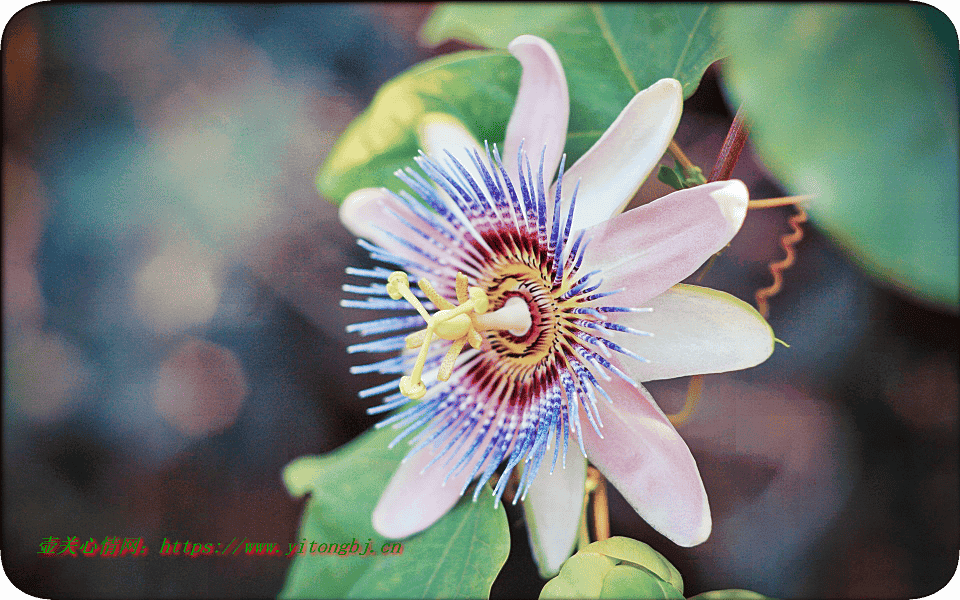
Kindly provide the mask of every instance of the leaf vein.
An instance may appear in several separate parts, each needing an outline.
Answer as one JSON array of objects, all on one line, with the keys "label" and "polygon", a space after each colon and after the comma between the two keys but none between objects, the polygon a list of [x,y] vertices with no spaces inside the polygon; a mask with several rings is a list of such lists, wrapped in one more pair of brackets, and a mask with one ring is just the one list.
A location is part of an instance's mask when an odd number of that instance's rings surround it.
[{"label": "leaf vein", "polygon": [[454,540],[458,537],[463,529],[469,521],[465,519],[459,524],[457,528],[450,537],[441,555],[441,558],[433,572],[428,579],[423,591],[424,593],[423,598],[427,598],[434,581],[437,577],[442,568],[451,549],[455,544]]},{"label": "leaf vein", "polygon": [[636,94],[640,91],[633,74],[627,64],[624,56],[618,44],[614,38],[608,22],[602,13],[599,5],[595,4],[591,4],[590,6],[601,32],[602,36],[609,46],[615,57],[618,64],[628,83]]},{"label": "leaf vein", "polygon": [[703,9],[688,34],[687,40],[678,58],[676,66],[673,74],[673,78],[678,78],[681,67],[684,63],[687,54],[692,44],[695,35],[704,17],[709,10],[709,6],[704,6]]}]

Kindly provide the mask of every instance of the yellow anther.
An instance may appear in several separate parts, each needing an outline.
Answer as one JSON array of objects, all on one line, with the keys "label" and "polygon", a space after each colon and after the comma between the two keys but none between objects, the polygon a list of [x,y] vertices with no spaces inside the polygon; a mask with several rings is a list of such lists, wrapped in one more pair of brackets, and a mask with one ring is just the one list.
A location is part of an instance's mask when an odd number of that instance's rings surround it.
[{"label": "yellow anther", "polygon": [[496,312],[487,314],[489,307],[489,299],[482,288],[468,285],[468,278],[462,273],[457,274],[456,283],[457,305],[442,297],[425,278],[419,279],[419,287],[438,310],[431,316],[409,287],[409,277],[403,271],[395,271],[388,277],[387,290],[392,299],[404,298],[420,313],[426,323],[426,328],[408,335],[405,339],[406,348],[411,349],[419,348],[418,356],[410,375],[401,378],[399,386],[401,393],[412,399],[420,399],[426,394],[426,388],[421,378],[431,341],[436,337],[452,342],[439,368],[437,379],[446,382],[451,376],[457,357],[467,343],[479,350],[484,342],[480,332],[490,329],[525,332],[530,326],[530,315],[525,303],[519,298],[510,300]]},{"label": "yellow anther", "polygon": [[426,388],[422,381],[412,382],[411,376],[405,376],[401,378],[399,386],[401,393],[410,398],[416,400],[422,398],[425,394]]},{"label": "yellow anther", "polygon": [[476,328],[472,328],[467,335],[467,339],[471,346],[475,349],[480,349],[483,340]]},{"label": "yellow anther", "polygon": [[462,304],[469,300],[468,291],[468,285],[469,285],[467,277],[462,273],[458,272],[456,279],[456,291],[458,302]]},{"label": "yellow anther", "polygon": [[437,377],[438,381],[447,381],[450,377],[457,357],[464,346],[466,341],[466,336],[453,342],[450,347],[441,364]]},{"label": "yellow anther", "polygon": [[400,287],[409,289],[409,280],[407,274],[401,271],[395,271],[389,275],[386,287],[388,293],[391,298],[395,300],[401,299],[403,295]]},{"label": "yellow anther", "polygon": [[405,345],[407,349],[411,349],[418,348],[422,345],[425,339],[426,335],[426,329],[423,329],[410,334],[405,338]]},{"label": "yellow anther", "polygon": [[475,316],[486,312],[489,306],[488,298],[480,287],[468,287],[468,279],[461,273],[457,273],[456,286],[459,306],[442,297],[425,278],[419,279],[419,286],[425,295],[439,310],[431,316],[409,289],[409,277],[403,271],[395,271],[388,278],[387,291],[392,299],[404,298],[420,312],[428,327],[405,337],[405,344],[408,349],[420,348],[411,375],[400,378],[400,391],[406,396],[416,400],[424,396],[426,389],[421,379],[429,346],[434,336],[453,342],[443,360],[437,376],[440,381],[449,380],[457,357],[464,346],[469,342],[472,347],[479,348],[483,340],[479,333]]},{"label": "yellow anther", "polygon": [[430,301],[439,309],[451,309],[456,306],[438,294],[432,286],[426,279],[419,279],[419,286]]}]

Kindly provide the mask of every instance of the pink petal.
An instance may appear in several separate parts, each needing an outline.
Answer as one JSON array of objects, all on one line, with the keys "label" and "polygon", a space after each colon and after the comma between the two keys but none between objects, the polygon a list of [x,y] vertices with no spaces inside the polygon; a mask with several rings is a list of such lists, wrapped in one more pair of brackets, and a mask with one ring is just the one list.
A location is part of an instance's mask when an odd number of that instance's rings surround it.
[{"label": "pink petal", "polygon": [[691,274],[712,255],[724,247],[737,232],[745,216],[749,194],[744,184],[736,179],[705,184],[694,188],[678,191],[594,226],[587,231],[585,238],[591,240],[586,249],[581,269],[584,273],[601,268],[603,281],[600,291],[624,290],[614,296],[605,298],[600,302],[629,307],[643,307],[648,300],[658,295]]},{"label": "pink petal", "polygon": [[453,476],[443,485],[444,480],[456,459],[451,464],[445,464],[447,458],[442,458],[421,474],[422,469],[435,457],[429,446],[419,451],[399,466],[386,488],[373,512],[372,523],[375,530],[384,537],[395,539],[408,537],[426,529],[446,514],[461,498],[460,492],[472,470],[470,466]]},{"label": "pink petal", "polygon": [[[440,248],[427,242],[398,219],[397,215],[435,240],[448,243],[431,225],[421,219],[402,202],[397,200],[382,188],[366,188],[351,193],[340,206],[339,217],[344,226],[357,237],[363,237],[398,257],[411,260],[439,274],[433,283],[443,295],[459,270],[472,274],[474,270],[462,262],[462,255],[453,248]],[[405,240],[414,246],[439,258],[442,264],[427,259],[419,252],[384,233],[389,232]]]},{"label": "pink petal", "polygon": [[522,73],[518,94],[506,132],[502,155],[505,168],[513,180],[517,181],[517,154],[521,140],[530,160],[535,175],[537,170],[541,151],[546,144],[544,163],[544,178],[548,184],[556,172],[565,145],[569,112],[569,98],[566,78],[558,56],[552,46],[541,38],[530,35],[520,35],[509,44],[508,49],[521,63]]},{"label": "pink petal", "polygon": [[564,175],[562,195],[564,203],[568,203],[578,179],[582,179],[573,224],[573,231],[590,227],[620,213],[636,192],[649,173],[662,157],[677,128],[682,110],[682,90],[679,82],[673,79],[662,79],[636,95],[599,139]]},{"label": "pink petal", "polygon": [[549,473],[549,465],[544,464],[527,493],[523,506],[530,544],[542,578],[550,578],[557,574],[564,561],[572,554],[577,536],[585,488],[586,462],[577,446],[569,447],[565,469],[558,461],[553,473]]},{"label": "pink petal", "polygon": [[[610,315],[613,322],[653,334],[649,337],[610,331],[606,337],[650,361],[646,363],[627,357],[616,355],[617,364],[635,380],[640,382],[692,375],[725,372],[752,367],[766,360],[773,353],[774,337],[771,328],[755,309],[746,303],[726,293],[690,285],[678,284],[643,305],[653,309],[650,313],[615,313]],[[611,304],[617,304],[618,294],[605,299]]]},{"label": "pink petal", "polygon": [[366,239],[395,255],[422,263],[427,262],[415,251],[405,246],[384,232],[389,232],[414,242],[420,242],[404,224],[387,210],[392,210],[408,219],[428,232],[434,231],[431,227],[418,218],[401,203],[396,200],[383,188],[365,188],[351,193],[340,206],[339,216],[342,223],[352,234]]},{"label": "pink petal", "polygon": [[[386,238],[381,231],[377,229],[376,224],[383,226],[387,225],[388,215],[384,212],[381,201],[390,197],[383,188],[365,188],[353,192],[344,200],[339,209],[339,217],[341,222],[354,236],[367,239],[379,245]],[[389,219],[391,225],[395,219]]]},{"label": "pink petal", "polygon": [[598,402],[604,439],[600,439],[591,426],[584,427],[584,441],[590,461],[605,475],[643,519],[659,532],[678,545],[688,547],[702,543],[709,536],[712,523],[707,497],[696,463],[686,444],[657,406],[648,392],[641,385],[638,390],[616,377],[604,384],[604,388],[614,400],[614,405],[604,400]]}]

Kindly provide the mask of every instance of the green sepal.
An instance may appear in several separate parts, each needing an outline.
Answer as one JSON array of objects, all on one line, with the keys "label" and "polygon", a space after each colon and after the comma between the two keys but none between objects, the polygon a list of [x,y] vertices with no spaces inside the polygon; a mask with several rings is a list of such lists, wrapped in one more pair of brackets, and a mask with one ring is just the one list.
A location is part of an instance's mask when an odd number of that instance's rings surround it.
[{"label": "green sepal", "polygon": [[701,169],[696,166],[692,166],[688,171],[675,162],[675,166],[672,169],[664,165],[660,166],[657,176],[660,181],[672,187],[677,190],[695,187],[703,184],[707,182]]},{"label": "green sepal", "polygon": [[681,178],[675,170],[665,165],[660,165],[657,175],[658,180],[667,185],[672,187],[676,190],[684,189],[684,185]]}]

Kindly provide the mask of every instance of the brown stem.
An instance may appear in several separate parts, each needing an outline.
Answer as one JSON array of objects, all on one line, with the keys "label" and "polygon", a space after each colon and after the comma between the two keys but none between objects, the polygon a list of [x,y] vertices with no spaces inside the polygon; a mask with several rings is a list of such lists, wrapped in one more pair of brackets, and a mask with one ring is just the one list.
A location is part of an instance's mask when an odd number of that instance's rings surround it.
[{"label": "brown stem", "polygon": [[729,179],[733,169],[737,162],[746,142],[749,132],[749,127],[744,120],[743,106],[741,105],[736,114],[724,142],[715,164],[708,178],[709,182]]},{"label": "brown stem", "polygon": [[678,164],[680,164],[687,174],[697,167],[693,164],[675,141],[671,140],[668,146],[668,151]]},{"label": "brown stem", "polygon": [[588,503],[592,501],[594,533],[596,542],[610,537],[609,513],[607,496],[606,481],[603,475],[592,465],[588,465],[585,481],[585,495],[580,534],[582,548],[583,535],[586,533],[586,515],[588,507]]},{"label": "brown stem", "polygon": [[597,542],[610,538],[610,530],[606,479],[601,475],[597,487],[594,492],[593,502],[594,516],[594,528]]},{"label": "brown stem", "polygon": [[583,510],[581,513],[580,522],[578,530],[577,546],[578,550],[582,549],[591,543],[587,523],[587,508],[590,497],[590,492],[584,493]]},{"label": "brown stem", "polygon": [[755,200],[748,201],[748,209],[752,210],[776,207],[782,206],[793,205],[812,200],[816,196],[810,195],[800,195],[796,196],[790,196],[775,198]]}]

